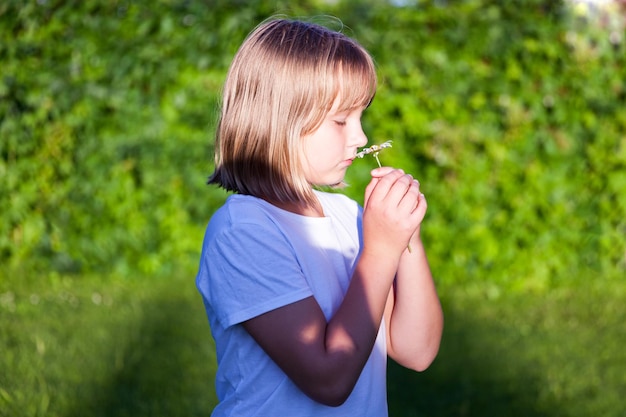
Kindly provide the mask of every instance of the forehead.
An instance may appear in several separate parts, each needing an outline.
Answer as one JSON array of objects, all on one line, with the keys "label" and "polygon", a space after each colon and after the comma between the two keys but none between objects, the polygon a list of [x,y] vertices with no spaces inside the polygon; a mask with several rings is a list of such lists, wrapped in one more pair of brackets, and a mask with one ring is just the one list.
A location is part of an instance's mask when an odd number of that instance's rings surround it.
[{"label": "forehead", "polygon": [[339,112],[353,110],[359,108],[365,108],[369,106],[375,94],[376,86],[376,79],[374,74],[366,74],[362,72],[353,74],[346,74],[343,70],[341,75],[338,75],[337,90],[331,106],[331,111]]},{"label": "forehead", "polygon": [[329,115],[348,115],[352,113],[357,113],[361,114],[367,106],[359,103],[353,105],[349,105],[349,102],[341,100],[341,97],[338,96],[334,101],[328,112]]}]

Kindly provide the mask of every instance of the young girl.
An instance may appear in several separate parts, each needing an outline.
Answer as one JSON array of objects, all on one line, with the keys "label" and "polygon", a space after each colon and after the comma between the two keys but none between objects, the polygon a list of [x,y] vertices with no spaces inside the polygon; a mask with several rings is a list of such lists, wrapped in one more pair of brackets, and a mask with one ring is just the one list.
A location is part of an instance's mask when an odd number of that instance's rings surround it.
[{"label": "young girl", "polygon": [[363,208],[344,195],[319,191],[319,187],[340,185],[359,148],[368,142],[361,125],[361,116],[376,92],[376,75],[372,58],[359,44],[344,35],[311,23],[279,19],[266,22],[249,35],[236,55],[227,76],[216,140],[216,168],[209,181],[234,192],[213,216],[206,231],[196,283],[204,301],[217,351],[216,388],[219,402],[212,416],[386,416],[386,356],[406,367],[420,371],[428,367],[438,352],[443,323],[442,312],[419,233],[427,203],[417,181],[401,170],[387,167],[373,169],[371,181],[365,191]]}]

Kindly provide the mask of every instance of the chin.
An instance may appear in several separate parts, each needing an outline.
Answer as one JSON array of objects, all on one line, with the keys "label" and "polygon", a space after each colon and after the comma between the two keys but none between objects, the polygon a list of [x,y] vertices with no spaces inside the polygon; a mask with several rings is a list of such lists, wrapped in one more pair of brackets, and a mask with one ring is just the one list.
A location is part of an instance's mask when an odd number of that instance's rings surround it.
[{"label": "chin", "polygon": [[346,184],[343,179],[342,179],[335,182],[336,181],[327,181],[327,182],[312,184],[317,188],[331,188],[333,189],[338,188],[342,188],[346,186]]},{"label": "chin", "polygon": [[347,185],[343,179],[341,181],[333,183],[333,184],[328,185],[328,187],[333,188],[343,188]]}]

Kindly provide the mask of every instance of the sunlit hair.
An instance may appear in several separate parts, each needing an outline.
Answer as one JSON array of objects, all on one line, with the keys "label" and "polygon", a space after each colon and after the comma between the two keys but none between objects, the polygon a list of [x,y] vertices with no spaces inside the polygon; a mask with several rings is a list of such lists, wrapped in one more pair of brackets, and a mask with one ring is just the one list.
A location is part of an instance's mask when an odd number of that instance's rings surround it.
[{"label": "sunlit hair", "polygon": [[355,41],[343,34],[312,23],[283,19],[275,19],[263,23],[248,36],[235,56],[224,85],[221,113],[216,136],[215,170],[209,179],[209,184],[217,184],[226,189],[238,193],[256,196],[276,203],[313,202],[312,185],[305,178],[301,159],[303,154],[303,137],[319,127],[336,100],[339,100],[338,112],[369,105],[375,94],[377,83],[374,63],[367,51]]}]

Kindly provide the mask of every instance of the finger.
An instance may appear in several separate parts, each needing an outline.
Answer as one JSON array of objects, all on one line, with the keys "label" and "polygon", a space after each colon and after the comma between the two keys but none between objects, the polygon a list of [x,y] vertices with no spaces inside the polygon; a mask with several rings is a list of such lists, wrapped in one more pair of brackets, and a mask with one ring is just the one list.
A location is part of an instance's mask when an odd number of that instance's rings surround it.
[{"label": "finger", "polygon": [[391,167],[384,166],[384,167],[375,168],[370,172],[371,176],[375,178],[379,178],[384,176],[396,170],[395,168]]},{"label": "finger", "polygon": [[368,207],[369,200],[372,193],[375,187],[378,182],[378,178],[373,178],[367,186],[366,186],[364,198],[364,208]]},{"label": "finger", "polygon": [[409,175],[409,178],[397,182],[399,183],[403,182],[408,179],[408,185],[404,194],[401,198],[398,204],[398,208],[408,213],[412,213],[417,207],[419,203],[420,192],[419,187],[419,182],[413,179]]},{"label": "finger", "polygon": [[414,179],[414,187],[416,188],[418,195],[417,197],[415,206],[412,211],[416,208],[420,201],[420,199],[423,195],[420,188],[421,185],[419,181],[420,180]]},{"label": "finger", "polygon": [[367,207],[369,199],[381,176],[385,175],[393,170],[392,168],[388,167],[384,167],[382,168],[377,168],[371,171],[372,178],[367,186],[366,185],[364,200],[364,207]]},{"label": "finger", "polygon": [[374,178],[367,187],[371,187],[371,190],[369,194],[368,202],[372,200],[379,202],[383,200],[388,196],[389,192],[392,188],[398,179],[404,175],[404,172],[401,170],[393,169],[383,176],[382,177]]},{"label": "finger", "polygon": [[378,184],[380,180],[380,177],[375,176],[374,175],[367,186],[366,185],[364,200],[364,207],[367,207],[371,196]]},{"label": "finger", "polygon": [[428,206],[427,201],[424,195],[425,194],[420,193],[418,203],[411,215],[417,223],[419,225],[422,221],[425,216],[427,209]]},{"label": "finger", "polygon": [[419,188],[411,175],[405,174],[396,179],[393,185],[388,192],[387,196],[391,201],[395,201],[397,206],[400,208],[408,209],[411,211],[416,203],[419,192]]}]

